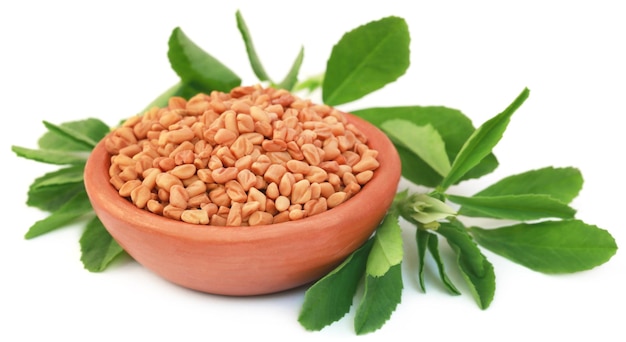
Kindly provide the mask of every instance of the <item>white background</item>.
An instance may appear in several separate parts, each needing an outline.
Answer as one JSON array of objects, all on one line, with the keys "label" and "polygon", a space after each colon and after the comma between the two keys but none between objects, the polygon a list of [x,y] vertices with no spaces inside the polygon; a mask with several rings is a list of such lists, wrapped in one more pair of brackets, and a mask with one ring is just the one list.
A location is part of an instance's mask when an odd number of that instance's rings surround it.
[{"label": "white background", "polygon": [[[276,338],[298,340],[339,338],[401,340],[464,339],[490,341],[566,340],[624,341],[626,309],[624,202],[624,128],[626,81],[626,14],[619,2],[599,1],[440,1],[436,3],[388,1],[216,1],[136,2],[4,1],[0,7],[0,108],[4,124],[0,134],[3,165],[2,210],[5,220],[0,231],[0,341],[69,340],[207,341],[220,337]],[[405,77],[360,101],[341,107],[346,110],[375,106],[416,105],[442,105],[462,110],[477,126],[506,107],[526,86],[532,91],[529,100],[518,110],[496,152],[501,164],[496,172],[480,180],[463,183],[453,191],[468,195],[504,176],[546,166],[577,166],[586,180],[580,196],[572,203],[581,219],[610,231],[622,248],[607,264],[586,272],[560,276],[538,274],[485,251],[496,270],[497,292],[490,309],[480,311],[456,273],[452,278],[465,294],[450,297],[434,278],[428,281],[425,295],[416,284],[413,230],[405,226],[406,256],[402,302],[383,329],[357,338],[352,327],[354,312],[320,332],[307,332],[296,322],[305,288],[263,297],[233,298],[197,293],[172,285],[133,262],[118,263],[102,274],[89,273],[81,267],[78,241],[83,227],[69,227],[29,241],[22,239],[29,226],[46,215],[25,205],[27,187],[35,177],[53,168],[14,156],[9,145],[36,147],[36,139],[44,132],[43,119],[54,123],[96,117],[112,125],[138,111],[178,80],[166,58],[168,36],[177,25],[195,42],[238,73],[246,85],[255,83],[235,21],[235,11],[240,8],[270,76],[281,80],[302,44],[306,47],[301,76],[309,76],[324,70],[331,48],[342,34],[360,25],[392,14],[406,18],[411,32],[411,66]]]}]

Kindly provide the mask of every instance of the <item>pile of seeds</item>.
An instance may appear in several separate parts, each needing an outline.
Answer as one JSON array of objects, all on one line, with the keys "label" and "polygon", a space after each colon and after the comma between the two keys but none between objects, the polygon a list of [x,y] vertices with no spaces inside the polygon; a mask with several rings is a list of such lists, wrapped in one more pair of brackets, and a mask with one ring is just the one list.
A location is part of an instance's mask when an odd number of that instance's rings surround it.
[{"label": "pile of seeds", "polygon": [[131,118],[106,137],[105,146],[111,155],[110,180],[121,196],[129,199],[137,207],[166,217],[191,223],[230,226],[270,224],[300,219],[321,213],[339,205],[358,192],[372,178],[374,171],[379,165],[376,150],[368,148],[366,137],[353,125],[348,123],[343,113],[329,106],[315,104],[299,98],[287,91],[258,86],[238,87],[227,93],[214,91],[210,94],[199,94],[188,100],[178,97],[170,98],[167,108],[154,108],[143,114]]}]

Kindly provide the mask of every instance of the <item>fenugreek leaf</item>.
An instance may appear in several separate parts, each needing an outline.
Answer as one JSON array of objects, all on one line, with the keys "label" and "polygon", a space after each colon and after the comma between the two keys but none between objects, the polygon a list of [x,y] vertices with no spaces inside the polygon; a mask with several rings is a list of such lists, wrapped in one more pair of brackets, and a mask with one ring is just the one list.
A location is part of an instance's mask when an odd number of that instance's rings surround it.
[{"label": "fenugreek leaf", "polygon": [[77,193],[60,207],[45,218],[36,222],[29,229],[25,236],[26,239],[30,239],[44,234],[67,225],[93,211],[91,204],[85,191],[77,192]]},{"label": "fenugreek leaf", "polygon": [[384,275],[377,277],[366,274],[365,289],[363,297],[357,309],[354,321],[355,332],[359,335],[366,334],[377,330],[381,328],[391,316],[400,302],[403,288],[401,264],[393,265]]},{"label": "fenugreek leaf", "polygon": [[56,125],[44,120],[43,123],[48,130],[56,133],[63,136],[77,144],[82,146],[85,149],[89,150],[93,149],[96,145],[98,141],[93,140],[88,136],[79,131],[77,131],[69,127]]},{"label": "fenugreek leaf", "polygon": [[236,12],[236,20],[238,29],[243,39],[249,61],[253,71],[257,78],[261,81],[271,81],[271,80],[264,68],[257,53],[252,40],[249,30],[241,13],[239,9]]},{"label": "fenugreek leaf", "polygon": [[495,275],[493,266],[482,253],[468,232],[460,222],[456,220],[452,222],[442,222],[437,232],[444,236],[451,247],[457,255],[457,261],[459,268],[471,291],[474,298],[481,309],[486,309],[492,301],[495,293]]},{"label": "fenugreek leaf", "polygon": [[415,125],[410,121],[402,119],[393,119],[383,122],[381,126],[386,134],[397,143],[401,144],[428,164],[434,170],[443,177],[450,171],[450,163],[445,148],[445,143],[437,130],[432,125],[428,124],[421,126]]},{"label": "fenugreek leaf", "polygon": [[373,238],[374,242],[368,257],[366,271],[368,275],[376,277],[384,275],[390,268],[401,263],[403,255],[403,249],[402,232],[399,223],[399,210],[392,208],[388,212],[382,222],[377,229]]},{"label": "fenugreek leaf", "polygon": [[26,205],[38,208],[45,211],[54,211],[58,209],[75,196],[77,193],[85,191],[82,175],[83,165],[64,168],[51,172],[45,174],[34,181],[29,188]]},{"label": "fenugreek leaf", "polygon": [[87,155],[67,151],[59,150],[37,149],[32,149],[13,145],[11,148],[15,154],[21,157],[39,162],[56,165],[71,165],[84,164],[87,159]]},{"label": "fenugreek leaf", "polygon": [[428,248],[429,239],[433,235],[422,229],[416,229],[416,237],[415,235],[418,256],[419,260],[418,273],[418,281],[422,290],[422,291],[426,292],[424,272],[426,263],[426,252]]},{"label": "fenugreek leaf", "polygon": [[[39,138],[38,145],[41,149],[78,152],[90,152],[94,148],[90,145],[99,141],[110,131],[110,127],[101,120],[94,118],[89,118],[82,120],[65,122],[57,126],[52,127],[48,127],[48,131]],[[84,141],[77,141],[77,137]]]},{"label": "fenugreek leaf", "polygon": [[473,196],[482,197],[489,197],[505,195],[540,194],[548,195],[564,203],[570,203],[579,193],[583,184],[583,178],[581,172],[577,168],[571,167],[563,167],[559,168],[551,167],[546,167],[506,177],[477,193]]},{"label": "fenugreek leaf", "polygon": [[346,315],[349,311],[358,286],[365,272],[367,258],[373,243],[373,239],[369,239],[366,243],[354,252],[336,268],[328,274],[319,280],[306,291],[298,320],[303,327],[308,330],[317,331],[331,324]]},{"label": "fenugreek leaf", "polygon": [[176,27],[171,34],[168,43],[169,48],[167,54],[172,68],[178,75],[181,79],[183,83],[188,84],[192,87],[207,92],[214,90],[228,92],[233,88],[241,84],[241,79],[231,70],[215,58],[203,50],[191,40],[187,37],[180,27]]},{"label": "fenugreek leaf", "polygon": [[470,228],[470,232],[478,243],[482,246],[519,264],[539,272],[548,273],[570,273],[587,270],[607,262],[617,251],[616,242],[609,232],[594,225],[587,224],[579,220],[563,220],[559,221],[545,221],[537,223],[523,223],[505,227],[492,229],[485,229],[477,227]]},{"label": "fenugreek leaf", "polygon": [[410,36],[407,24],[403,18],[391,16],[379,20],[370,22],[344,34],[332,50],[326,66],[325,76],[322,87],[322,97],[325,104],[335,106],[356,100],[393,82],[405,73],[410,63]]},{"label": "fenugreek leaf", "polygon": [[436,234],[425,232],[429,235],[427,247],[436,264],[438,268],[438,272],[441,280],[444,285],[449,292],[454,295],[460,295],[460,292],[453,283],[448,276],[445,269],[445,265],[443,261],[439,252],[439,242],[438,238]]},{"label": "fenugreek leaf", "polygon": [[285,77],[276,87],[292,91],[298,80],[298,76],[304,57],[304,49],[303,46],[300,50],[289,71]]},{"label": "fenugreek leaf", "polygon": [[502,137],[510,121],[511,117],[514,113],[523,103],[528,97],[530,91],[526,88],[518,96],[504,111],[482,124],[469,138],[465,143],[458,154],[454,159],[449,173],[444,178],[439,186],[443,190],[459,181],[466,173],[477,165],[484,158],[492,152],[492,150]]},{"label": "fenugreek leaf", "polygon": [[293,90],[297,92],[297,91],[306,90],[310,93],[320,88],[323,82],[324,76],[323,72],[322,74],[315,75],[307,78],[299,82],[298,82],[294,85]]},{"label": "fenugreek leaf", "polygon": [[[356,110],[351,112],[382,129],[383,122],[395,119],[407,120],[417,126],[431,125],[440,135],[444,143],[449,160],[454,160],[465,142],[475,130],[470,119],[458,110],[439,106],[407,106],[405,107],[379,107]],[[432,187],[437,186],[444,178],[418,156],[402,144],[394,143],[400,157],[403,177],[416,184]],[[466,173],[459,181],[474,178],[478,178],[492,172],[498,166],[498,162],[494,155],[490,153],[471,170]]]},{"label": "fenugreek leaf", "polygon": [[37,190],[42,188],[59,186],[62,185],[73,185],[78,183],[82,183],[84,178],[84,165],[83,164],[61,168],[52,172],[47,173],[40,177],[34,180],[30,187],[30,190]]},{"label": "fenugreek leaf", "polygon": [[460,215],[476,217],[487,217],[501,219],[509,219],[522,221],[526,221],[547,218],[564,218],[562,219],[574,218],[577,211],[564,203],[548,195],[540,194],[524,194],[520,195],[482,196],[467,197],[454,195],[448,195],[448,199],[453,202],[461,205],[458,214]]},{"label": "fenugreek leaf", "polygon": [[124,253],[123,249],[111,236],[97,217],[93,217],[87,224],[85,229],[79,241],[81,248],[81,260],[85,268],[92,272],[100,272],[106,269],[107,267],[115,258]]}]

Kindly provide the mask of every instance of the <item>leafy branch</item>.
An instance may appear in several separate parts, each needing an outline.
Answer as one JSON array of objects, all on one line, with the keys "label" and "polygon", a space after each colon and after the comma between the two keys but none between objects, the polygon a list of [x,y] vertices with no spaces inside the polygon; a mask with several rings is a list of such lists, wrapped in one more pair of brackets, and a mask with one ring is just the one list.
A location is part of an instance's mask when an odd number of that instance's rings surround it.
[{"label": "leafy branch", "polygon": [[[608,231],[575,218],[576,211],[569,205],[582,188],[583,178],[578,169],[571,167],[558,168],[547,167],[506,177],[470,197],[448,193],[448,189],[459,182],[482,177],[497,168],[498,161],[492,152],[508,126],[513,115],[529,96],[529,90],[525,89],[503,111],[476,128],[462,112],[452,108],[415,106],[366,108],[351,112],[377,126],[389,136],[400,155],[403,177],[410,182],[430,189],[428,193],[412,193],[400,191],[374,235],[331,272],[307,289],[298,321],[308,330],[320,330],[345,316],[350,310],[360,284],[366,289],[356,309],[354,325],[356,334],[366,334],[381,328],[401,301],[403,246],[400,221],[405,221],[414,227],[419,262],[417,272],[421,288],[425,291],[425,258],[427,253],[433,257],[439,279],[453,296],[461,293],[448,276],[449,269],[439,251],[440,239],[447,241],[456,256],[454,268],[462,275],[480,308],[487,309],[495,295],[495,270],[482,252],[484,248],[538,272],[551,273],[569,273],[587,270],[607,262],[616,253],[617,245]],[[48,131],[39,139],[37,150],[13,145],[12,150],[17,156],[61,167],[36,179],[28,189],[27,205],[51,213],[48,217],[34,223],[24,237],[31,239],[71,224],[85,222],[85,229],[80,239],[82,263],[91,272],[103,271],[124,252],[108,233],[94,213],[83,186],[83,170],[89,152],[111,129],[99,119],[89,119],[58,124],[43,121]],[[368,23],[346,33],[333,48],[324,73],[299,81],[298,76],[304,55],[304,47],[300,50],[285,77],[276,84],[267,73],[255,49],[250,32],[241,13],[236,11],[236,20],[252,69],[260,82],[289,90],[321,90],[323,102],[328,105],[337,106],[359,99],[395,81],[408,70],[410,58],[410,35],[405,19],[392,16]],[[155,99],[148,107],[165,106],[171,96],[191,97],[199,92],[227,91],[241,84],[241,79],[226,66],[199,47],[177,26],[169,38],[167,56],[180,81]],[[464,226],[464,217],[514,220],[515,224],[491,229]]]}]

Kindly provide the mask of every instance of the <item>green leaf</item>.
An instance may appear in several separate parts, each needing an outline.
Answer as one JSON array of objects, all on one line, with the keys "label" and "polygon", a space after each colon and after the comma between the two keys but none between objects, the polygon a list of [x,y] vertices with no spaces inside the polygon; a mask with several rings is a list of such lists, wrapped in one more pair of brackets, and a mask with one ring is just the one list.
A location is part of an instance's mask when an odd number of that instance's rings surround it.
[{"label": "green leaf", "polygon": [[538,194],[527,194],[523,195],[481,196],[466,197],[453,195],[448,195],[449,200],[463,206],[457,211],[461,215],[476,217],[485,217],[526,221],[547,218],[573,218],[577,211],[564,203],[548,195]]},{"label": "green leaf", "polygon": [[358,307],[355,317],[354,324],[357,335],[363,335],[380,329],[391,316],[396,307],[400,303],[403,286],[401,268],[401,264],[397,264],[389,269],[383,276],[375,277],[367,274],[366,279],[364,295],[361,302]]},{"label": "green leaf", "polygon": [[427,232],[426,230],[417,228],[416,231],[416,237],[415,235],[418,256],[419,260],[418,273],[418,279],[420,286],[425,293],[426,291],[424,276],[425,263],[426,253],[427,248],[428,250],[428,245],[429,239],[433,234]]},{"label": "green leaf", "polygon": [[594,225],[590,225],[578,220],[564,220],[562,221],[547,221],[530,224],[524,223],[506,227],[493,229],[485,229],[477,227],[470,228],[471,233],[480,245],[519,264],[539,272],[548,273],[571,273],[590,269],[606,262],[617,252],[616,242],[609,232]]},{"label": "green leaf", "polygon": [[[99,119],[93,118],[88,119],[66,122],[54,127],[43,135],[38,141],[38,146],[42,149],[48,150],[71,151],[78,151],[89,152],[92,150],[91,143],[100,141],[104,136],[110,132],[110,127]],[[83,142],[76,140],[76,136],[80,136]],[[89,141],[89,144],[85,144],[84,141]],[[72,132],[69,134],[66,132]]]},{"label": "green leaf", "polygon": [[381,125],[386,134],[393,140],[403,145],[409,150],[418,156],[440,175],[444,176],[450,171],[450,163],[445,148],[445,143],[437,130],[431,125],[418,126],[407,120],[399,119],[394,119],[383,122]]},{"label": "green leaf", "polygon": [[[432,107],[409,106],[405,107],[380,107],[357,110],[351,112],[382,129],[383,122],[395,119],[407,120],[418,126],[430,125],[438,132],[444,143],[449,160],[454,160],[466,140],[471,136],[475,129],[468,117],[458,110],[445,107]],[[400,157],[403,177],[416,184],[432,187],[438,186],[444,178],[418,156],[402,144],[394,143]],[[490,154],[459,180],[478,178],[493,171],[499,165],[494,154]]]},{"label": "green leaf", "polygon": [[336,268],[313,285],[306,292],[304,298],[304,302],[301,309],[298,320],[303,327],[308,330],[318,331],[343,317],[348,313],[350,308],[359,283],[362,278],[365,271],[368,254],[373,244],[373,239],[370,239],[362,246],[354,252]]},{"label": "green leaf", "polygon": [[324,77],[324,73],[321,73],[321,74],[309,77],[302,81],[295,84],[293,90],[297,92],[302,90],[306,90],[310,93],[311,93],[322,86],[323,81]]},{"label": "green leaf", "polygon": [[124,253],[123,248],[115,241],[102,224],[98,217],[94,217],[87,225],[79,241],[81,248],[81,260],[85,268],[92,272],[100,272],[106,269],[109,264],[118,256]]},{"label": "green leaf", "polygon": [[59,126],[51,123],[47,121],[43,121],[45,127],[50,131],[54,132],[59,135],[63,136],[68,139],[79,145],[84,149],[90,150],[94,148],[98,142],[92,139],[88,136],[79,131],[77,131],[69,127],[61,125]]},{"label": "green leaf", "polygon": [[367,261],[367,266],[366,270],[367,274],[376,277],[384,275],[388,271],[390,267],[401,263],[403,255],[402,232],[399,223],[399,211],[392,208],[388,212],[383,221],[377,229],[374,238],[374,242]]},{"label": "green leaf", "polygon": [[38,208],[45,211],[54,211],[61,207],[78,193],[85,191],[82,174],[84,164],[60,169],[59,170],[47,173],[35,179],[29,188],[26,205]]},{"label": "green leaf", "polygon": [[424,274],[426,251],[428,250],[435,262],[437,266],[440,279],[449,292],[454,295],[460,295],[460,291],[455,286],[449,278],[445,270],[445,266],[439,252],[439,243],[437,235],[431,233],[427,230],[418,228],[416,231],[416,239],[419,261],[419,266],[418,277],[420,285],[423,291],[426,292]]},{"label": "green leaf", "polygon": [[77,165],[63,168],[57,170],[46,174],[36,179],[33,182],[30,187],[30,190],[35,190],[47,187],[52,187],[62,185],[70,185],[72,186],[78,183],[82,183],[84,179],[84,165]]},{"label": "green leaf", "polygon": [[297,82],[299,73],[304,57],[304,48],[302,47],[299,52],[299,53],[294,61],[291,68],[288,73],[285,77],[276,87],[281,88],[291,91],[294,87]]},{"label": "green leaf", "polygon": [[67,152],[59,150],[36,149],[38,150],[17,146],[12,146],[11,148],[14,153],[19,156],[28,159],[44,163],[59,165],[69,165],[84,164],[86,161],[88,156],[79,154],[72,152]]},{"label": "green leaf", "polygon": [[325,76],[322,89],[323,102],[328,105],[334,106],[356,100],[394,81],[405,73],[410,63],[410,53],[409,49],[410,37],[408,27],[404,19],[391,16],[361,26],[345,34],[333,48],[327,63]]},{"label": "green leaf", "polygon": [[533,170],[504,178],[474,195],[478,197],[489,197],[507,195],[540,194],[548,195],[564,203],[570,203],[579,193],[583,184],[583,178],[581,173],[578,169],[571,167],[556,168],[552,167],[546,167],[541,169]]},{"label": "green leaf", "polygon": [[244,19],[239,10],[236,10],[236,16],[237,26],[243,39],[248,57],[253,71],[257,77],[261,81],[271,81],[262,64],[258,56],[255,48],[250,34],[247,26]]},{"label": "green leaf", "polygon": [[172,68],[178,75],[184,83],[188,84],[195,88],[207,93],[213,90],[228,92],[233,88],[241,84],[241,79],[232,71],[216,59],[204,51],[186,36],[182,29],[176,26],[171,35],[169,41],[168,57]]},{"label": "green leaf", "polygon": [[91,204],[86,193],[87,192],[78,192],[78,193],[46,218],[38,221],[33,225],[29,229],[25,236],[26,239],[30,239],[44,234],[67,225],[88,213],[93,211]]},{"label": "green leaf", "polygon": [[457,255],[457,261],[459,268],[477,303],[481,309],[486,309],[492,301],[495,293],[495,275],[493,266],[482,253],[467,231],[460,222],[455,220],[454,222],[442,222],[437,231],[446,238],[448,243]]},{"label": "green leaf", "polygon": [[527,98],[530,91],[526,88],[522,92],[504,111],[484,123],[475,131],[465,143],[459,153],[453,161],[450,172],[442,181],[440,185],[441,189],[446,189],[460,180],[467,172],[473,168],[484,158],[488,155],[500,140],[510,121],[511,117]]}]

